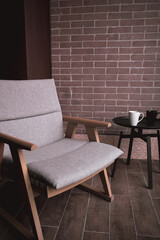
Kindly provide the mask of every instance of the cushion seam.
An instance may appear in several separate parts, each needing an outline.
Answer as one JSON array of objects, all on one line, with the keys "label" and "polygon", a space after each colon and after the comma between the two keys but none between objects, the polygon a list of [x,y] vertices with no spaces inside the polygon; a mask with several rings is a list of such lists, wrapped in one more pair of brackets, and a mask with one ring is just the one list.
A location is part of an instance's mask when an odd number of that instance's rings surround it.
[{"label": "cushion seam", "polygon": [[9,121],[18,120],[32,118],[41,116],[45,115],[49,115],[49,114],[61,112],[61,110],[57,110],[59,111],[48,112],[40,114],[27,116],[26,117],[12,118],[14,119],[10,118],[12,119],[0,120],[0,122],[4,122]]}]

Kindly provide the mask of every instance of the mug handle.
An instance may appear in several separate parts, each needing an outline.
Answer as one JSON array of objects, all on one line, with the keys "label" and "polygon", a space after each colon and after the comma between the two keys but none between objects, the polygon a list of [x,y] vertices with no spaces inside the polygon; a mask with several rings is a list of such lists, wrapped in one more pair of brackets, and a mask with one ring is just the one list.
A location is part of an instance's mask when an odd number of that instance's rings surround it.
[{"label": "mug handle", "polygon": [[141,119],[137,121],[140,122],[144,117],[144,113],[140,112],[140,115],[142,115]]}]

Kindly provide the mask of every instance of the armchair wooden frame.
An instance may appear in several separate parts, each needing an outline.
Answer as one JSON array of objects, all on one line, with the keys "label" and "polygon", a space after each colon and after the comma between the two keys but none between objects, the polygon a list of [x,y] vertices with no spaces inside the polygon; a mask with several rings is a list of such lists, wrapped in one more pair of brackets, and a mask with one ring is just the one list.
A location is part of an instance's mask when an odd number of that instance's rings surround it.
[{"label": "armchair wooden frame", "polygon": [[[0,133],[0,178],[3,177],[2,174],[1,169],[3,157],[4,144],[8,144],[10,149],[13,160],[16,165],[19,181],[24,198],[29,212],[32,229],[33,232],[31,232],[27,229],[20,223],[5,211],[4,209],[0,208],[0,215],[11,224],[28,239],[33,240],[33,239],[40,240],[44,240],[43,235],[37,210],[34,198],[34,194],[33,192],[34,188],[32,188],[24,155],[22,150],[34,151],[32,150],[38,149],[36,145],[11,136],[7,135],[3,133]],[[72,188],[76,186],[80,187],[84,190],[96,195],[101,198],[105,199],[107,201],[112,202],[114,198],[111,191],[108,175],[106,169],[107,165],[106,167],[84,179],[80,181],[63,188],[57,190],[47,185],[45,189],[42,193],[42,189],[35,188],[41,194],[45,194],[49,198],[55,196]],[[79,118],[75,117],[63,116],[63,120],[68,123],[65,136],[67,138],[74,138],[75,131],[78,124],[82,124],[85,126],[89,141],[93,141],[100,142],[97,127],[110,127],[111,123]],[[104,193],[83,182],[98,174],[101,175],[100,176],[104,191]]]}]

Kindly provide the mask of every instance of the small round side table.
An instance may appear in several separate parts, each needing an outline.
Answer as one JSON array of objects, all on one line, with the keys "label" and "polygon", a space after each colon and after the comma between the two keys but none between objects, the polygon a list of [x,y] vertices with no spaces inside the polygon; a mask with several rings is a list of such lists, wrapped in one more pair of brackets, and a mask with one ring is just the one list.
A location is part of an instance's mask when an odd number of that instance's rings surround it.
[{"label": "small round side table", "polygon": [[[128,117],[124,116],[125,117],[117,117],[113,119],[113,122],[118,125],[125,127],[132,129],[131,130],[130,134],[123,134],[123,132],[121,130],[118,144],[118,148],[120,148],[122,138],[128,138],[130,139],[129,144],[128,154],[127,159],[127,163],[129,166],[130,162],[131,154],[132,150],[133,140],[135,138],[139,138],[146,142],[147,146],[147,158],[148,178],[148,185],[149,189],[152,189],[153,188],[152,179],[152,168],[151,149],[151,137],[157,137],[158,142],[159,158],[159,165],[160,163],[160,130],[159,132],[160,126],[160,119],[156,119],[156,120],[152,125],[148,125],[147,123],[147,119],[145,118],[135,126],[131,126]],[[152,129],[157,130],[157,133],[143,133],[143,129],[154,130]],[[116,165],[116,160],[113,167],[112,176],[114,176],[115,169]]]}]

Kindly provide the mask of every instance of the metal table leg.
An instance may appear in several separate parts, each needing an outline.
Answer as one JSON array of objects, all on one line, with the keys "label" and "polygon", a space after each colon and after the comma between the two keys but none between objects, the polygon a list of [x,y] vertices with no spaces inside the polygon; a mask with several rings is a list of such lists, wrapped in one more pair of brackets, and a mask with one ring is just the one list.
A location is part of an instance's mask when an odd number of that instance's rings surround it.
[{"label": "metal table leg", "polygon": [[[118,146],[116,147],[120,148],[121,142],[123,136],[123,132],[121,130],[119,139],[118,143]],[[117,159],[116,159],[113,165],[113,167],[111,177],[114,177],[115,170],[117,161]]]},{"label": "metal table leg", "polygon": [[130,140],[128,154],[127,161],[127,165],[131,164],[130,163],[130,161],[132,149],[133,144],[134,132],[133,128],[132,128],[130,136]]},{"label": "metal table leg", "polygon": [[150,141],[151,137],[149,136],[147,136],[146,140],[147,138],[147,159],[148,173],[148,185],[149,189],[152,189],[153,188],[152,183],[152,167],[151,152],[151,139]]},{"label": "metal table leg", "polygon": [[157,132],[158,145],[159,159],[159,171],[160,169],[160,131],[158,129]]}]

